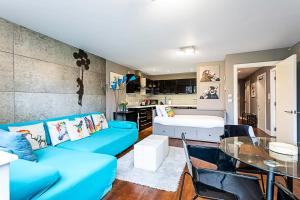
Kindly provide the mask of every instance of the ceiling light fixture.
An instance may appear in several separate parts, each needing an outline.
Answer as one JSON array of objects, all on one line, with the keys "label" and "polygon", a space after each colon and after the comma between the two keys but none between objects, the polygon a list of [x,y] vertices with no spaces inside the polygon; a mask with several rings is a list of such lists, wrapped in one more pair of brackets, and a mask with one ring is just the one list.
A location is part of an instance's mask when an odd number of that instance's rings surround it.
[{"label": "ceiling light fixture", "polygon": [[187,47],[182,47],[180,48],[180,52],[185,55],[192,55],[196,54],[197,51],[196,50],[195,46],[185,46]]}]

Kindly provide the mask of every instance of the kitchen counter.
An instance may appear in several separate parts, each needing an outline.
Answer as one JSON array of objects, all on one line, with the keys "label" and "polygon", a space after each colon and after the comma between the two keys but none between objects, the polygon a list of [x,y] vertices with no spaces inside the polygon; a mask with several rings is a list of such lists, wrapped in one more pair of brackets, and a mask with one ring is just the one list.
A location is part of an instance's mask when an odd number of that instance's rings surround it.
[{"label": "kitchen counter", "polygon": [[[165,106],[176,107],[195,107],[196,109],[197,105],[179,105],[173,104],[171,105],[167,105]],[[127,106],[127,108],[147,108],[154,107],[157,105],[148,105],[144,106]]]}]

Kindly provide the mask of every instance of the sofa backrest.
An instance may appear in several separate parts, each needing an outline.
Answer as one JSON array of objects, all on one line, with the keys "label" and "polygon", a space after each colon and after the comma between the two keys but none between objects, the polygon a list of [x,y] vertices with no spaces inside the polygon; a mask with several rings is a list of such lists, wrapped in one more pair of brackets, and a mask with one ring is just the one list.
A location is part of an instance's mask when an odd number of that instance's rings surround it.
[{"label": "sofa backrest", "polygon": [[46,135],[46,141],[48,145],[51,145],[51,141],[48,128],[46,124],[47,122],[52,121],[65,120],[63,119],[73,120],[76,118],[83,117],[94,114],[101,114],[101,112],[92,112],[90,113],[78,114],[66,116],[59,117],[46,119],[44,120],[40,120],[24,122],[20,122],[8,124],[0,124],[0,129],[4,130],[9,131],[8,127],[13,126],[23,126],[32,125],[40,123],[43,123]]}]

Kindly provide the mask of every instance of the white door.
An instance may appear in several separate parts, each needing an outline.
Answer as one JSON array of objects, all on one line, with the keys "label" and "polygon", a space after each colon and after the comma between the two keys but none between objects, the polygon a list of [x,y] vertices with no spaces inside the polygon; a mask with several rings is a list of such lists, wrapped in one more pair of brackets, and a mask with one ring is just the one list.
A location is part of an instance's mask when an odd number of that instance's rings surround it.
[{"label": "white door", "polygon": [[297,84],[297,58],[295,54],[280,62],[276,66],[276,127],[276,137],[278,141],[297,145]]},{"label": "white door", "polygon": [[250,97],[251,99],[250,94],[250,80],[246,82],[245,83],[245,111],[246,113],[250,113]]},{"label": "white door", "polygon": [[258,122],[257,127],[262,130],[265,131],[266,127],[266,75],[265,73],[263,74],[258,76],[257,79],[256,85],[257,93],[257,98],[256,96],[257,102],[257,118]]},{"label": "white door", "polygon": [[271,117],[270,124],[271,134],[272,136],[276,136],[276,68],[274,68],[270,70],[270,119]]}]

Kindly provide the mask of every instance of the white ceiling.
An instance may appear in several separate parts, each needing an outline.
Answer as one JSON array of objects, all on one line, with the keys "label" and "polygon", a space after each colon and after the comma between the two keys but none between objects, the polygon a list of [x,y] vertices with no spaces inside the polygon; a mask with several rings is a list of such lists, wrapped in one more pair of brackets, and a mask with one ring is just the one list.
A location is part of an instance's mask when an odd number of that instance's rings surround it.
[{"label": "white ceiling", "polygon": [[[300,0],[154,0],[32,0],[0,0],[0,16],[16,23],[64,42],[121,64],[138,69],[149,74],[158,74],[175,73],[195,71],[197,63],[210,61],[223,60],[226,54],[291,46],[300,40]],[[178,47],[195,45],[199,51],[198,55],[188,56],[178,55]]]}]

